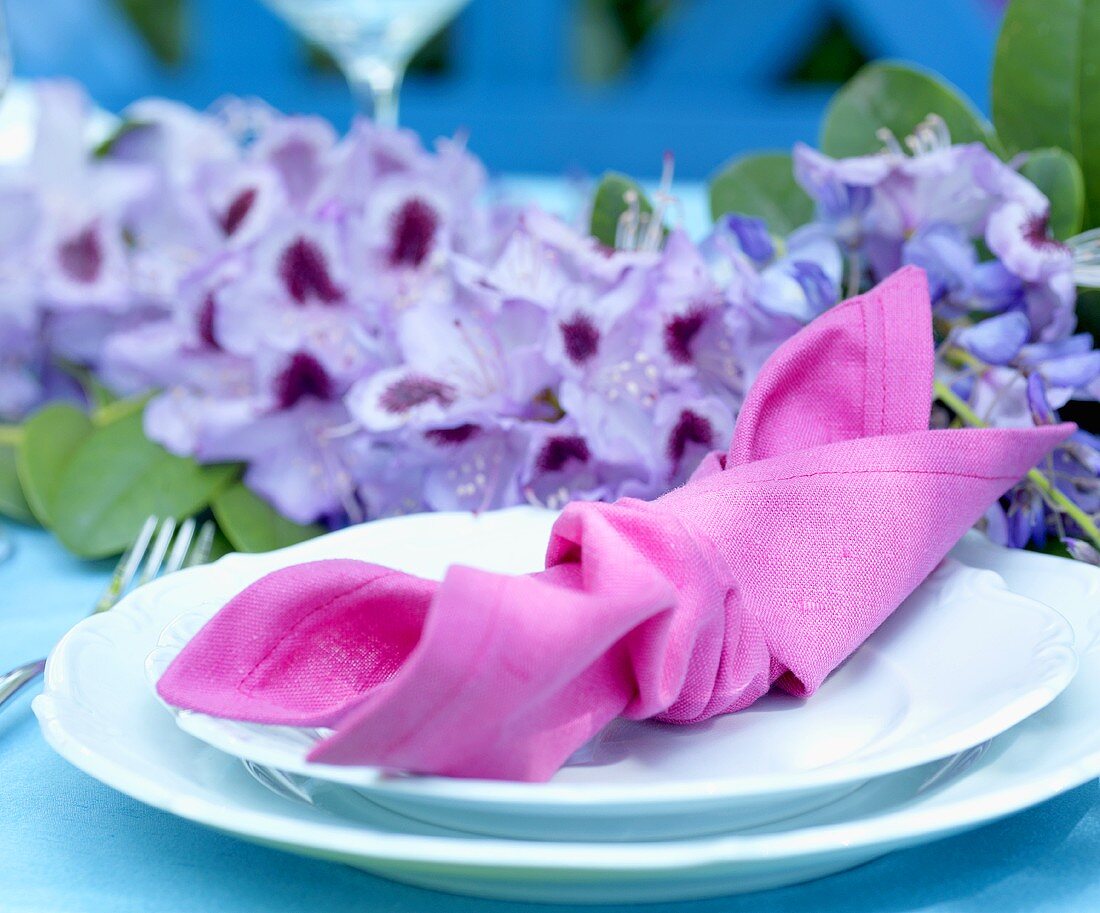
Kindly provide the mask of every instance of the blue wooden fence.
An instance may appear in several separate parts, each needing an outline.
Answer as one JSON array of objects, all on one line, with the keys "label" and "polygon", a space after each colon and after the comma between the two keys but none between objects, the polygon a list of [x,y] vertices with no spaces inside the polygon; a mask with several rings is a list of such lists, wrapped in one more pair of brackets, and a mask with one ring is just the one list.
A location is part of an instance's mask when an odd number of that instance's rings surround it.
[{"label": "blue wooden fence", "polygon": [[[472,147],[496,170],[536,172],[597,171],[613,167],[647,177],[658,172],[663,150],[674,150],[680,177],[703,177],[733,153],[752,148],[786,147],[798,139],[813,141],[830,88],[782,81],[829,20],[840,20],[865,55],[907,58],[938,70],[985,108],[997,13],[989,0],[682,0],[637,52],[626,71],[608,84],[583,83],[572,66],[576,0],[473,0],[453,27],[453,64],[443,76],[410,78],[403,96],[402,121],[428,136],[468,129]],[[342,125],[352,109],[342,80],[309,70],[296,37],[257,0],[190,0],[190,49],[183,66],[167,71],[153,58],[109,0],[6,0],[19,76],[71,75],[85,82],[102,105],[116,109],[140,95],[161,94],[202,106],[224,93],[259,95],[284,110],[318,112]]]}]

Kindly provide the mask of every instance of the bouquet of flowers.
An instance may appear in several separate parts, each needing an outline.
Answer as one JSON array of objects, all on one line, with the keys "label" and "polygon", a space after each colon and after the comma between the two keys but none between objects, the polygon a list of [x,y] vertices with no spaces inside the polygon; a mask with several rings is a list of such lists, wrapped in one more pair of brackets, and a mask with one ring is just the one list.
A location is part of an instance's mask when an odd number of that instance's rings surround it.
[{"label": "bouquet of flowers", "polygon": [[[583,225],[492,197],[482,167],[459,140],[441,140],[428,152],[414,135],[358,121],[343,138],[317,118],[282,116],[257,103],[227,102],[204,114],[158,99],[135,103],[104,142],[87,143],[92,106],[72,85],[40,84],[36,143],[30,159],[0,175],[0,421],[0,511],[47,525],[73,550],[92,557],[121,550],[148,514],[183,516],[210,509],[233,548],[272,548],[351,522],[418,510],[484,510],[525,502],[557,507],[574,498],[653,497],[685,480],[704,453],[727,442],[744,392],[773,348],[821,312],[908,262],[929,273],[938,343],[937,424],[1010,425],[1056,421],[1057,411],[1086,425],[1100,389],[1100,354],[1079,324],[1079,285],[1092,281],[1095,237],[1082,229],[1100,223],[1100,179],[1057,142],[1073,130],[1052,115],[1037,123],[1017,85],[1023,68],[1061,66],[1041,38],[1013,39],[1026,16],[1055,14],[1026,1],[1010,8],[997,62],[996,132],[953,90],[930,75],[898,63],[871,64],[840,91],[826,114],[820,147],[739,158],[717,175],[709,188],[714,226],[694,240],[676,223],[670,171],[652,198],[624,175],[604,176]],[[1100,441],[1084,427],[986,516],[985,529],[1001,543],[1060,549],[1097,561],[1100,545]],[[1067,101],[1065,119],[1085,116]]]}]

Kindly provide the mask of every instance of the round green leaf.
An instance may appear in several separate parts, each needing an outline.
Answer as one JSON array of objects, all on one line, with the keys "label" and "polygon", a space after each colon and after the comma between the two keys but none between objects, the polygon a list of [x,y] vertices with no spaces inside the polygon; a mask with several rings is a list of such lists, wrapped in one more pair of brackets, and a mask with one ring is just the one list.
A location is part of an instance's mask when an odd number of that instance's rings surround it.
[{"label": "round green leaf", "polygon": [[0,515],[22,522],[33,523],[35,519],[23,493],[19,480],[16,465],[16,446],[7,442],[0,442]]},{"label": "round green leaf", "polygon": [[917,125],[932,113],[944,119],[954,143],[982,142],[1000,154],[1000,145],[992,130],[973,105],[952,86],[929,72],[901,62],[885,61],[866,65],[834,95],[827,108],[819,144],[826,154],[836,157],[854,156],[876,152],[883,146],[876,132],[885,127],[900,141],[912,133]]},{"label": "round green leaf", "polygon": [[242,483],[238,482],[223,489],[212,501],[212,510],[220,528],[236,550],[244,552],[265,552],[291,545],[318,536],[324,532],[324,528],[316,524],[306,525],[298,524],[283,517],[267,502],[255,494]]},{"label": "round green leaf", "polygon": [[814,203],[795,180],[791,155],[784,153],[761,153],[737,158],[726,164],[710,183],[709,194],[711,215],[715,220],[728,212],[762,218],[773,233],[785,235],[812,220],[814,212]]},{"label": "round green leaf", "polygon": [[998,132],[1011,152],[1043,147],[1058,147],[1071,153],[1081,165],[1086,189],[1088,226],[1100,225],[1100,0],[1013,0],[1006,11],[997,45],[993,74],[992,109]]},{"label": "round green leaf", "polygon": [[83,557],[101,557],[121,552],[132,540],[148,516],[183,518],[194,514],[206,506],[212,497],[235,477],[238,467],[227,465],[201,467],[190,459],[173,455],[144,436],[141,413],[134,413],[96,430],[86,438],[64,468],[50,509],[54,532],[68,549]]},{"label": "round green leaf", "polygon": [[63,470],[79,446],[92,433],[92,422],[82,410],[67,404],[58,403],[44,407],[25,422],[22,437],[16,453],[18,474],[27,503],[39,522],[46,526],[51,526],[51,507]]},{"label": "round green leaf", "polygon": [[1061,149],[1049,148],[1030,152],[1020,169],[1021,173],[1035,184],[1050,199],[1050,227],[1055,237],[1064,240],[1080,232],[1082,227],[1085,204],[1084,181],[1079,164],[1073,156]]},{"label": "round green leaf", "polygon": [[627,192],[632,191],[638,195],[639,205],[641,213],[652,213],[653,207],[638,183],[623,174],[609,172],[604,174],[594,194],[590,219],[590,233],[605,246],[614,248],[619,218],[628,208],[625,199]]}]

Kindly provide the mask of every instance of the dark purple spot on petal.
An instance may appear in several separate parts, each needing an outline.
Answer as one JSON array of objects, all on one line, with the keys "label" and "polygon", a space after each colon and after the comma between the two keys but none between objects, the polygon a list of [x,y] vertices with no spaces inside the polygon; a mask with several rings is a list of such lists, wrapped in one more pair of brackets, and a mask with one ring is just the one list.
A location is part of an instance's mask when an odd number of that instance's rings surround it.
[{"label": "dark purple spot on petal", "polygon": [[443,382],[421,375],[410,374],[392,383],[380,396],[380,406],[392,414],[403,414],[430,401],[444,407],[452,405],[456,397],[456,391],[454,387]]},{"label": "dark purple spot on petal", "polygon": [[279,272],[289,295],[298,303],[304,303],[313,298],[325,303],[334,303],[342,298],[342,291],[333,281],[329,273],[323,252],[316,244],[302,237],[299,237],[284,250],[279,262]]},{"label": "dark purple spot on petal", "polygon": [[452,428],[432,429],[425,432],[425,437],[433,443],[443,446],[453,446],[464,443],[479,434],[481,429],[477,425],[471,424],[464,424]]},{"label": "dark purple spot on petal", "polygon": [[582,314],[577,314],[569,321],[560,323],[565,351],[570,360],[579,365],[583,364],[598,352],[600,338],[598,330],[589,318]]},{"label": "dark purple spot on petal", "polygon": [[390,264],[394,266],[405,266],[418,267],[429,253],[438,227],[439,220],[436,210],[420,198],[412,198],[403,204],[393,217],[392,224],[393,237],[389,257]]},{"label": "dark purple spot on petal", "polygon": [[665,325],[663,335],[666,350],[675,362],[682,364],[690,364],[692,360],[692,342],[705,323],[709,315],[707,311],[701,308],[694,308],[686,313],[673,316]]},{"label": "dark purple spot on petal", "polygon": [[59,251],[59,261],[64,272],[73,280],[84,283],[93,283],[98,276],[102,265],[103,257],[99,239],[93,226],[89,226],[80,233],[61,244]]},{"label": "dark purple spot on petal", "polygon": [[547,439],[539,453],[536,462],[537,467],[540,472],[549,473],[561,471],[571,459],[581,463],[586,463],[590,457],[590,452],[586,441],[578,436],[556,436]]},{"label": "dark purple spot on petal", "polygon": [[1029,245],[1038,250],[1048,250],[1055,251],[1068,249],[1065,245],[1050,235],[1049,230],[1049,214],[1029,216],[1023,227],[1023,238]]},{"label": "dark purple spot on petal", "polygon": [[678,466],[690,444],[696,444],[706,447],[710,447],[713,440],[713,431],[710,421],[690,410],[684,410],[681,414],[668,439],[667,452],[668,457],[674,464]]},{"label": "dark purple spot on petal", "polygon": [[277,377],[275,383],[275,391],[279,407],[285,409],[292,407],[304,397],[311,397],[322,400],[331,399],[333,394],[331,381],[326,371],[316,358],[308,354],[300,352],[293,355],[287,366]]},{"label": "dark purple spot on petal", "polygon": [[213,294],[209,293],[205,298],[199,311],[197,321],[197,327],[200,339],[208,346],[215,349],[221,348],[214,334],[214,326],[216,303]]},{"label": "dark purple spot on petal", "polygon": [[238,229],[249,213],[255,201],[257,193],[256,188],[247,188],[238,194],[232,201],[220,219],[221,226],[226,236],[232,236]]}]

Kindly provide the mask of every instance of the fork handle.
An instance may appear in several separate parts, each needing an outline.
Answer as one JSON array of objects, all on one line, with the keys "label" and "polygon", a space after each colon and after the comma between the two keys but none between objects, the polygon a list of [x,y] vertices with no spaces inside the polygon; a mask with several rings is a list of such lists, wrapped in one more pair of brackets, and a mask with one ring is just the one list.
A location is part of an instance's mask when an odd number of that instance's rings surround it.
[{"label": "fork handle", "polygon": [[46,661],[41,659],[13,669],[0,677],[0,709],[4,706],[25,686],[41,675],[45,667]]}]

